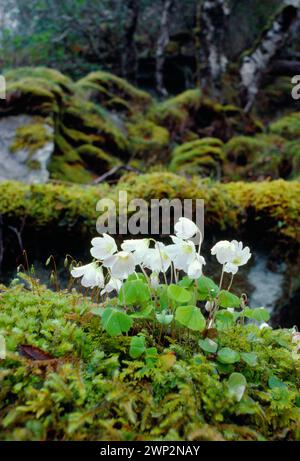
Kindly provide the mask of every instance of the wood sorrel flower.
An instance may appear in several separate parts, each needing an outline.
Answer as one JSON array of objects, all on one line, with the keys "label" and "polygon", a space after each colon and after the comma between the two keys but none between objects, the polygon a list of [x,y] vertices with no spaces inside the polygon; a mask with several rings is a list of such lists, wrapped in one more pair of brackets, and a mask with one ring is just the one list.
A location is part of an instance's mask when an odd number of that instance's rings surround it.
[{"label": "wood sorrel flower", "polygon": [[227,262],[224,267],[224,271],[227,273],[230,273],[234,275],[238,272],[239,267],[244,265],[248,262],[251,257],[251,253],[249,247],[247,247],[243,248],[243,244],[242,242],[232,241],[231,244],[233,245],[234,249],[234,253],[230,261]]},{"label": "wood sorrel flower", "polygon": [[107,258],[103,262],[103,266],[109,268],[111,272],[112,277],[123,280],[128,278],[131,274],[135,272],[136,263],[134,257],[131,253],[125,251],[121,251]]},{"label": "wood sorrel flower", "polygon": [[175,236],[171,236],[172,242],[174,243],[166,247],[166,252],[172,261],[175,268],[179,270],[184,270],[187,274],[189,265],[195,260],[196,256],[196,251],[195,246],[193,242],[184,240]]},{"label": "wood sorrel flower", "polygon": [[71,274],[74,278],[78,278],[82,277],[81,283],[84,287],[89,288],[99,287],[102,288],[104,287],[104,277],[102,268],[98,266],[95,262],[94,262],[87,265],[76,267],[71,270]]},{"label": "wood sorrel flower", "polygon": [[211,254],[216,256],[217,259],[219,263],[223,265],[229,262],[233,259],[235,253],[235,249],[234,244],[228,241],[220,241],[216,244],[215,244],[211,250]]},{"label": "wood sorrel flower", "polygon": [[174,228],[176,236],[181,239],[186,240],[193,238],[199,231],[200,234],[200,231],[196,225],[196,224],[187,218],[183,217],[180,217]]},{"label": "wood sorrel flower", "polygon": [[149,248],[150,243],[150,239],[134,239],[130,240],[125,240],[121,245],[122,250],[126,251],[127,252],[132,252],[135,259],[137,265],[141,264],[142,261]]},{"label": "wood sorrel flower", "polygon": [[117,246],[115,241],[112,237],[107,234],[103,234],[103,237],[97,237],[91,240],[92,246],[91,251],[90,251],[92,256],[97,259],[102,261],[117,252]]},{"label": "wood sorrel flower", "polygon": [[105,286],[103,290],[101,291],[101,295],[105,294],[106,293],[108,294],[114,292],[112,291],[116,291],[119,292],[121,288],[122,284],[122,281],[116,278],[112,277],[111,277],[109,281]]},{"label": "wood sorrel flower", "polygon": [[187,273],[189,278],[195,280],[196,280],[202,276],[202,273],[203,265],[207,264],[206,263],[204,257],[201,257],[203,256],[197,254],[195,258],[192,262],[188,267]]},{"label": "wood sorrel flower", "polygon": [[150,249],[149,248],[144,258],[143,266],[150,269],[153,272],[159,273],[162,272],[166,272],[169,268],[171,264],[171,260],[168,255],[166,251],[166,246],[160,242],[156,242],[155,247],[156,248]]}]

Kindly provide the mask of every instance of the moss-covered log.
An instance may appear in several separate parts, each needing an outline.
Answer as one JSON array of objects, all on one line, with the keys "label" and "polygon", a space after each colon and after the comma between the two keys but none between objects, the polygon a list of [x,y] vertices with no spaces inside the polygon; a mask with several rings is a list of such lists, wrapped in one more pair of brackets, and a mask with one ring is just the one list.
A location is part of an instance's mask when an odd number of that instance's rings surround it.
[{"label": "moss-covered log", "polygon": [[149,202],[153,198],[205,199],[205,225],[207,230],[217,231],[232,230],[247,231],[248,226],[250,232],[260,229],[266,239],[270,236],[299,244],[300,240],[300,219],[298,211],[300,204],[300,183],[295,181],[287,182],[283,180],[257,183],[235,183],[221,184],[211,181],[194,178],[189,180],[171,173],[158,172],[150,174],[138,176],[131,174],[125,177],[115,186],[109,186],[105,184],[97,186],[86,186],[63,184],[29,185],[13,182],[5,182],[0,184],[0,214],[7,219],[16,222],[25,218],[28,227],[51,229],[57,226],[62,229],[94,234],[98,215],[96,208],[97,201],[102,198],[111,198],[117,201],[119,191],[126,191],[128,195],[128,201],[135,198],[142,198]]}]

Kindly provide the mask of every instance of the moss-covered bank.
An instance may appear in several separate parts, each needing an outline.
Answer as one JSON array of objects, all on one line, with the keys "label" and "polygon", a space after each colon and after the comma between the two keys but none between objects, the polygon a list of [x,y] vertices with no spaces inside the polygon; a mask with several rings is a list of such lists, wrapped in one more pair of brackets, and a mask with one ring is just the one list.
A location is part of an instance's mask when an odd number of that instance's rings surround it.
[{"label": "moss-covered bank", "polygon": [[[7,358],[0,361],[0,440],[173,440],[294,440],[300,437],[299,386],[300,362],[296,344],[292,342],[292,333],[288,330],[261,330],[255,325],[233,327],[219,334],[220,347],[232,347],[241,353],[253,352],[257,359],[255,364],[249,360],[230,365],[217,364],[213,355],[204,353],[193,343],[184,347],[168,338],[160,347],[150,336],[146,338],[148,346],[157,347],[156,355],[150,360],[133,360],[129,355],[130,336],[111,338],[102,330],[95,304],[75,293],[60,292],[54,293],[35,283],[31,287],[27,280],[27,288],[15,283],[11,288],[0,287],[0,332],[6,340]],[[228,376],[233,372],[243,373],[247,380],[247,389],[241,401],[237,402],[229,391]]]},{"label": "moss-covered bank", "polygon": [[115,187],[104,184],[96,186],[85,186],[66,184],[27,185],[14,182],[5,182],[0,184],[0,213],[5,220],[11,220],[17,223],[25,218],[25,222],[28,227],[50,229],[58,226],[62,229],[94,234],[97,216],[96,205],[98,200],[105,197],[117,200],[119,191],[126,191],[128,195],[128,201],[134,198],[142,198],[148,201],[155,198],[182,199],[205,199],[205,226],[207,231],[248,230],[254,232],[259,229],[265,239],[271,236],[298,244],[300,240],[300,219],[298,210],[300,206],[300,183],[296,181],[289,182],[282,180],[253,183],[246,183],[242,182],[223,184],[208,180],[201,180],[196,177],[189,180],[171,173],[158,172],[139,176],[134,174],[127,175]]}]

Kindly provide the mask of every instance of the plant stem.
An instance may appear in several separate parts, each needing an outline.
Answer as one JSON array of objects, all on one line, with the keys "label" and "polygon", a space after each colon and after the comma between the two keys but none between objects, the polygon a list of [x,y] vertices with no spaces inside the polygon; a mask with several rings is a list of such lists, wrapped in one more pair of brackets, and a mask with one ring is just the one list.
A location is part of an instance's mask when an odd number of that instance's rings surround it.
[{"label": "plant stem", "polygon": [[223,282],[224,274],[224,266],[223,264],[222,270],[219,286],[219,290],[221,290]]},{"label": "plant stem", "polygon": [[233,273],[232,275],[231,273],[231,279],[228,287],[227,290],[230,291],[230,289],[231,289],[234,277]]}]

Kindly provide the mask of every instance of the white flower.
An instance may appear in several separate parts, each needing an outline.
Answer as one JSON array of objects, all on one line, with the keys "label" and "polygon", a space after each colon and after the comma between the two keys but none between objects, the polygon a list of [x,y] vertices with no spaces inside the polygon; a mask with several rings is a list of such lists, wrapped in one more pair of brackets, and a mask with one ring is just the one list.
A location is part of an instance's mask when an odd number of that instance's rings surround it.
[{"label": "white flower", "polygon": [[207,301],[205,305],[205,309],[207,312],[211,312],[212,311],[214,307],[214,303],[213,302]]},{"label": "white flower", "polygon": [[189,278],[195,280],[201,277],[202,275],[202,271],[203,265],[205,265],[206,264],[205,259],[201,256],[197,254],[194,260],[188,267],[188,269],[187,273]]},{"label": "white flower", "polygon": [[155,248],[149,249],[145,255],[144,259],[143,266],[150,269],[152,271],[158,273],[162,272],[166,272],[169,268],[171,264],[171,261],[166,251],[166,246],[160,242],[155,243]]},{"label": "white flower", "polygon": [[156,289],[159,285],[160,283],[158,275],[156,272],[153,272],[150,276],[150,283],[152,288]]},{"label": "white flower", "polygon": [[216,244],[215,244],[211,250],[211,254],[216,256],[217,259],[219,263],[223,265],[229,262],[233,259],[235,253],[235,249],[234,244],[228,241],[220,241]]},{"label": "white flower", "polygon": [[84,287],[91,288],[98,287],[103,288],[104,284],[104,277],[102,268],[97,265],[97,264],[93,262],[87,265],[76,267],[71,270],[71,274],[74,278],[78,278],[82,277],[81,283]]},{"label": "white flower", "polygon": [[198,232],[201,233],[196,225],[196,224],[187,218],[183,217],[181,217],[174,227],[176,236],[181,239],[186,240],[191,238],[195,236]]},{"label": "white flower", "polygon": [[105,294],[106,293],[108,294],[114,291],[115,291],[119,292],[121,288],[122,284],[122,281],[116,278],[112,277],[111,277],[109,281],[105,286],[103,290],[101,291],[101,295]]},{"label": "white flower", "polygon": [[111,273],[112,277],[120,279],[127,279],[129,275],[135,272],[135,266],[136,268],[135,260],[132,254],[125,251],[121,251],[105,259],[103,263],[104,266],[110,268]]},{"label": "white flower", "polygon": [[259,327],[260,330],[268,328],[271,329],[270,325],[269,324],[264,322],[265,323],[262,323]]},{"label": "white flower", "polygon": [[234,247],[234,252],[233,256],[230,261],[227,262],[224,267],[224,271],[227,273],[230,273],[234,275],[238,272],[239,267],[244,265],[248,262],[251,257],[251,255],[249,247],[247,247],[243,248],[243,244],[242,242],[232,241],[231,243]]},{"label": "white flower", "polygon": [[115,253],[117,252],[117,246],[115,241],[112,237],[107,234],[103,234],[103,237],[97,237],[93,239],[92,238],[91,244],[92,242],[91,254],[93,257],[99,260],[103,260],[109,257]]},{"label": "white flower", "polygon": [[174,267],[179,270],[183,270],[187,273],[189,265],[195,260],[196,256],[196,251],[194,243],[190,241],[186,241],[175,236],[171,236],[171,238],[174,243],[166,247],[166,252],[174,264]]},{"label": "white flower", "polygon": [[150,239],[134,239],[130,240],[125,240],[121,245],[122,250],[126,251],[127,252],[132,252],[135,259],[137,265],[141,264],[147,251],[148,251],[150,243]]}]

